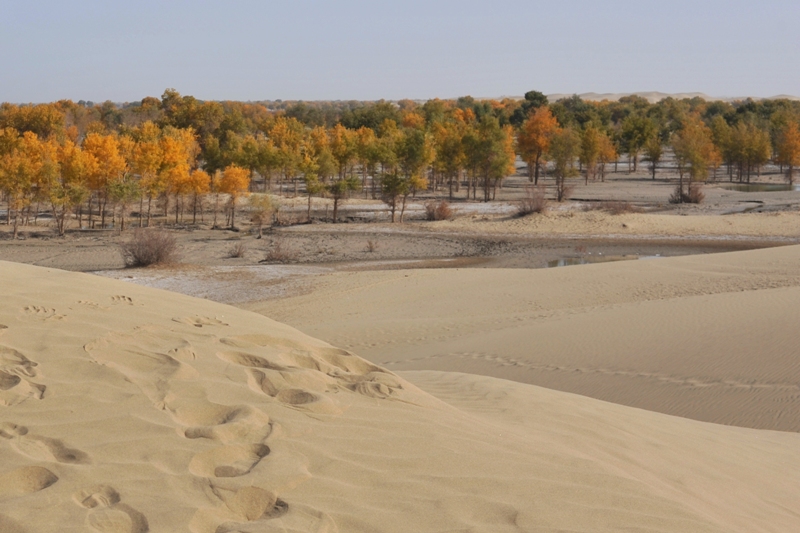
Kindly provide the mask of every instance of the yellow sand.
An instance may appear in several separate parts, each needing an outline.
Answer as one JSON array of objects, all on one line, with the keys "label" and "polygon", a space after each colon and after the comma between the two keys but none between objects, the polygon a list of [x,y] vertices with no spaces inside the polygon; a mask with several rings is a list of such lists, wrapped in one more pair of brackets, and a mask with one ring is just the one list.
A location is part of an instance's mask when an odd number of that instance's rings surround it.
[{"label": "yellow sand", "polygon": [[96,277],[0,262],[0,516],[0,532],[248,532],[637,531],[714,532],[795,531],[800,510],[800,435],[721,426],[681,419],[492,378],[428,372],[408,375],[444,402],[364,360],[257,314],[209,302]]},{"label": "yellow sand", "polygon": [[642,213],[631,213],[614,215],[601,211],[569,211],[553,210],[545,214],[510,219],[476,215],[427,224],[424,228],[430,231],[463,231],[493,234],[557,236],[616,236],[674,238],[695,238],[710,237],[731,239],[744,238],[772,238],[797,239],[800,235],[800,211],[779,211],[767,213],[749,213],[721,216],[717,214],[682,216],[672,214]]},{"label": "yellow sand", "polygon": [[329,274],[314,279],[310,293],[278,301],[253,304],[249,307],[327,341],[352,350],[392,370],[440,370],[470,372],[521,381],[642,408],[701,420],[756,428],[800,431],[800,333],[796,322],[800,312],[800,245],[765,250],[587,265],[541,270],[483,269],[413,270]]}]

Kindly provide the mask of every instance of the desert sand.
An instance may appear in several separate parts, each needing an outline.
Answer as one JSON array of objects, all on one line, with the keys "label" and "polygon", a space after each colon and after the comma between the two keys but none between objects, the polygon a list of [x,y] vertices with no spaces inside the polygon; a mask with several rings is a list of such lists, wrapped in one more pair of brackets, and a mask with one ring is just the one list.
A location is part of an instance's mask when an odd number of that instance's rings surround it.
[{"label": "desert sand", "polygon": [[[0,262],[0,284],[4,289],[0,317],[0,529],[5,532],[220,532],[637,531],[714,532],[795,531],[800,511],[800,435],[703,423],[495,378],[455,373],[411,372],[401,377],[352,354],[255,313],[207,301],[89,275]],[[735,284],[720,266],[707,273],[722,286]],[[794,259],[794,248],[788,257],[764,256],[765,269]],[[673,294],[678,290],[664,286],[652,290]],[[425,281],[413,272],[407,279]]]},{"label": "desert sand", "polygon": [[800,431],[800,365],[796,319],[800,312],[800,245],[760,250],[596,264],[552,269],[441,269],[332,273],[310,278],[304,294],[270,301],[250,303],[246,307],[292,325],[309,334],[355,352],[391,370],[431,370],[468,372],[525,382],[626,405],[709,422],[775,430]]}]

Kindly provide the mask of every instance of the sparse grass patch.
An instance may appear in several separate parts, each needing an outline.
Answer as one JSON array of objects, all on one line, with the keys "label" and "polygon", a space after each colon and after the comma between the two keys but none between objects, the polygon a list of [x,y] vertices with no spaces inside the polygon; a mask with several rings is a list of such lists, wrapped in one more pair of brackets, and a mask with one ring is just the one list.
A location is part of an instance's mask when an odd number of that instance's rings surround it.
[{"label": "sparse grass patch", "polygon": [[146,266],[174,263],[177,259],[177,240],[172,234],[162,229],[136,229],[129,240],[120,245],[123,257],[127,266],[131,267]]}]

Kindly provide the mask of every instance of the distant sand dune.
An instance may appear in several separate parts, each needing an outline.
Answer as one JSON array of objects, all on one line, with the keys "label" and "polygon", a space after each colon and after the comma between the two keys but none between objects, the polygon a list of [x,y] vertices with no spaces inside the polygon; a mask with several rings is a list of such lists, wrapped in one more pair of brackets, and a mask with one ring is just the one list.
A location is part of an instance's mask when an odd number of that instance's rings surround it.
[{"label": "distant sand dune", "polygon": [[[92,276],[0,262],[2,345],[4,383],[18,400],[0,405],[0,529],[3,533],[290,532],[519,532],[526,531],[794,532],[800,512],[800,435],[720,426],[682,419],[493,378],[431,372],[407,374],[428,392],[375,364],[254,313],[205,301]],[[41,386],[41,396],[13,392],[24,380]]]}]

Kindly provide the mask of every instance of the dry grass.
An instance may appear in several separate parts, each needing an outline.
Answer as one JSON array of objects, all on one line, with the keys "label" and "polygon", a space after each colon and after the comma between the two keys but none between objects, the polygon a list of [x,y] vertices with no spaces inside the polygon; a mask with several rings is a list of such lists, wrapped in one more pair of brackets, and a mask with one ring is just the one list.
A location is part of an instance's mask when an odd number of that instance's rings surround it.
[{"label": "dry grass", "polygon": [[247,244],[240,241],[235,244],[229,249],[228,254],[228,258],[240,258],[244,257],[248,249]]},{"label": "dry grass", "polygon": [[448,220],[452,219],[454,214],[452,209],[447,201],[442,200],[438,202],[429,202],[425,204],[426,218],[427,220],[432,221]]},{"label": "dry grass", "polygon": [[523,216],[535,213],[545,213],[547,209],[548,203],[545,193],[545,185],[539,185],[537,186],[526,186],[524,190],[524,196],[518,208],[518,213]]},{"label": "dry grass", "polygon": [[297,255],[294,251],[287,247],[282,239],[275,239],[272,243],[270,247],[267,251],[264,259],[259,262],[261,263],[286,263],[296,259]]},{"label": "dry grass", "polygon": [[147,266],[174,263],[177,259],[177,240],[171,233],[161,229],[137,229],[129,240],[121,244],[121,249],[126,265],[130,267]]},{"label": "dry grass", "polygon": [[366,244],[365,251],[371,253],[375,252],[379,247],[378,242],[374,240],[368,240]]}]

